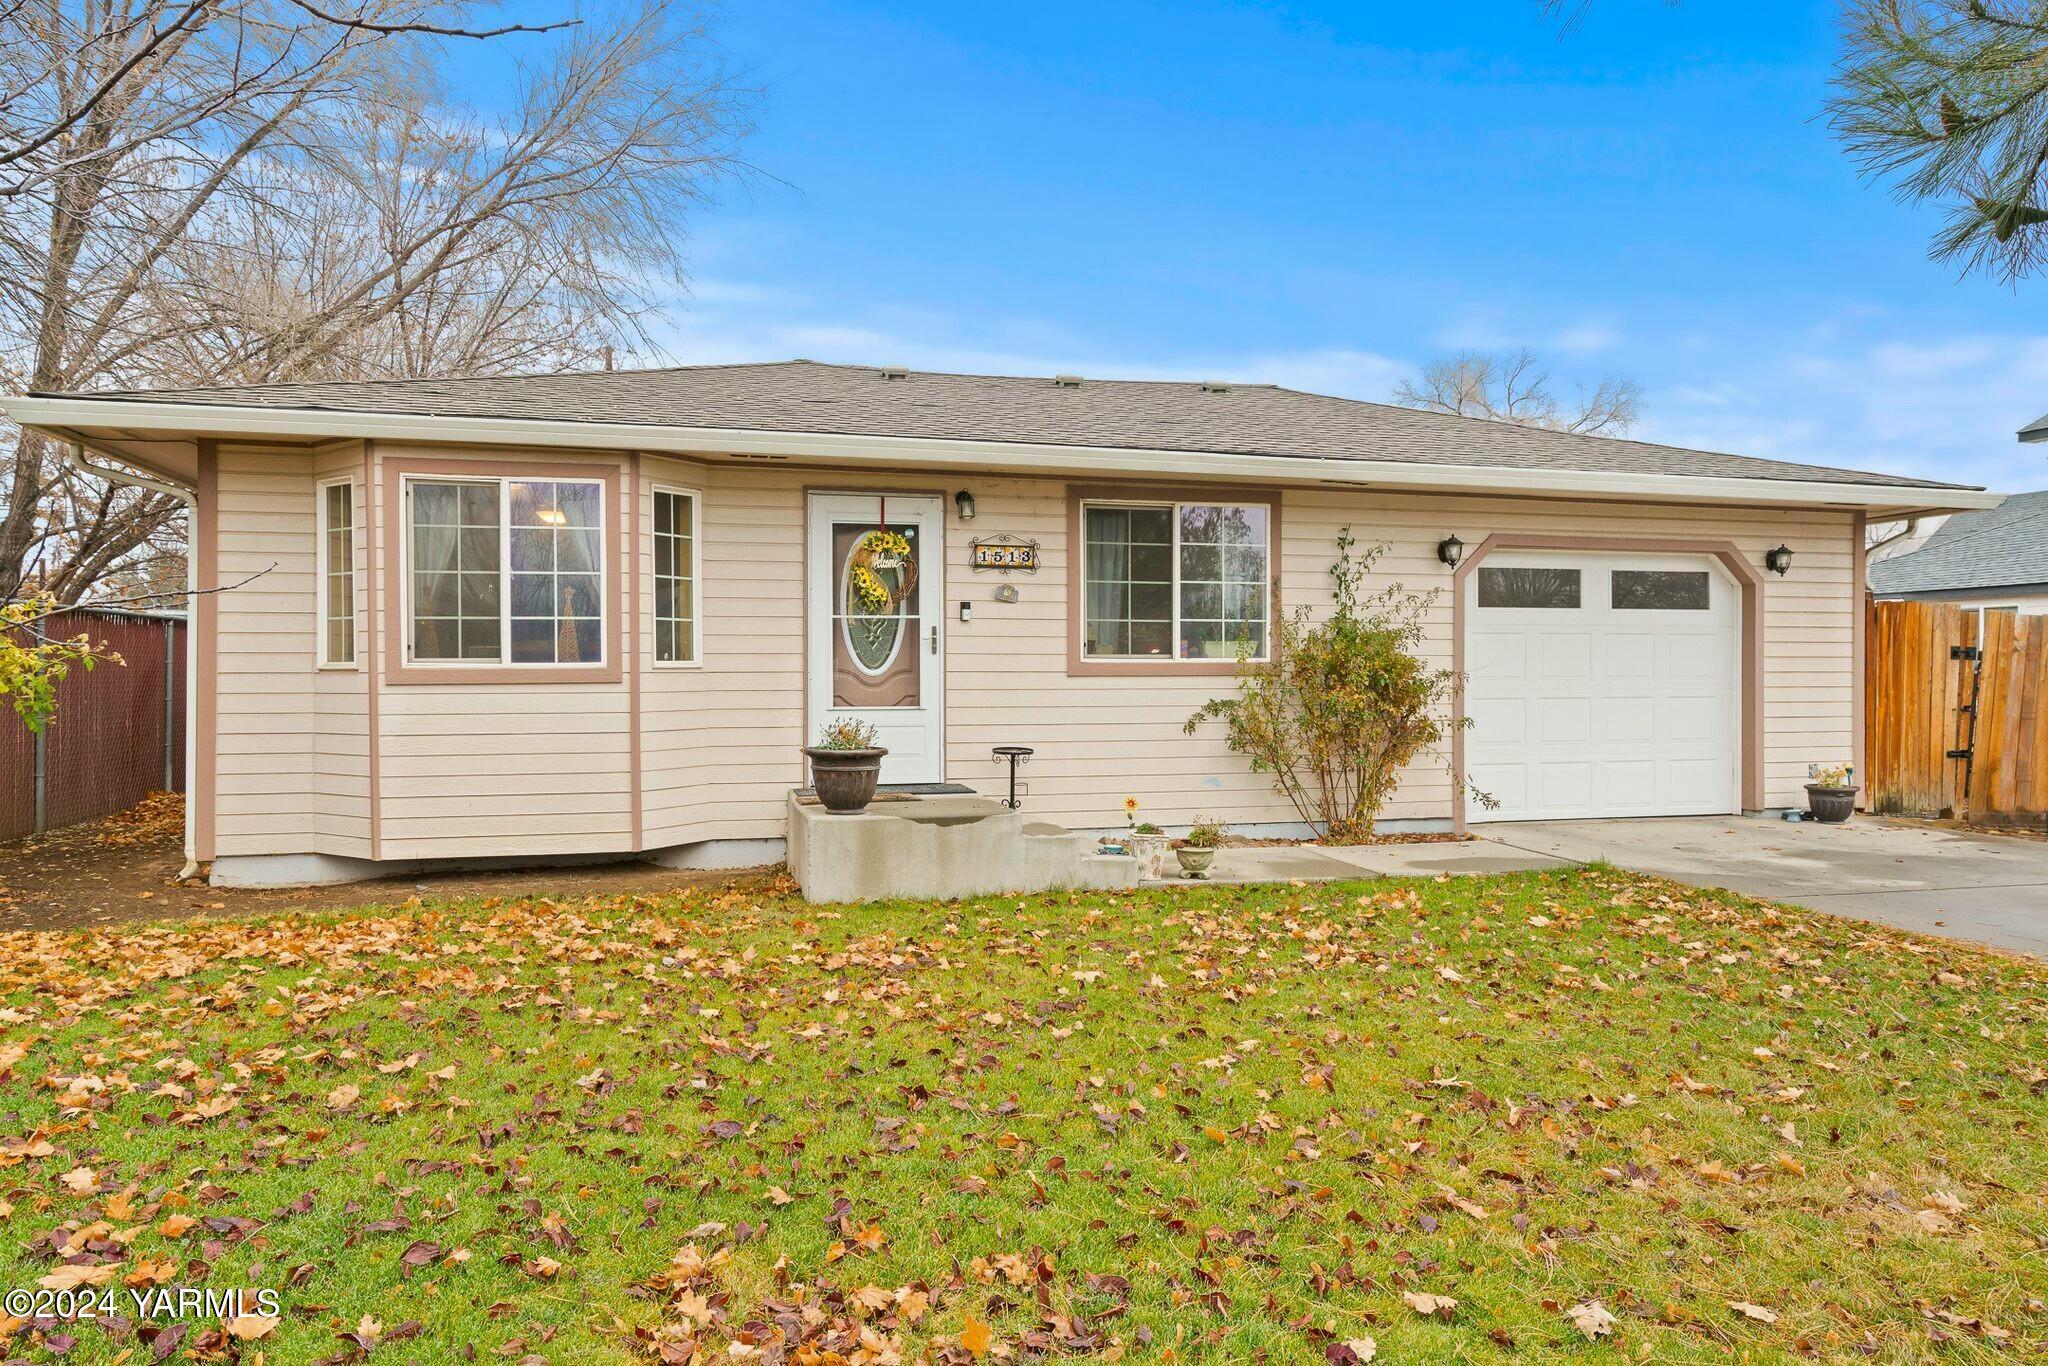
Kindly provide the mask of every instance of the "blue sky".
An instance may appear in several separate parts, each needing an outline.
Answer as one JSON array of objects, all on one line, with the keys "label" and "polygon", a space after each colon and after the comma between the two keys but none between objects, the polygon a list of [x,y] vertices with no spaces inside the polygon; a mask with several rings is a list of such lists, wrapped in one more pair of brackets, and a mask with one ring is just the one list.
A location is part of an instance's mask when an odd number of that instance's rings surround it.
[{"label": "blue sky", "polygon": [[1939,216],[1861,180],[1819,117],[1835,52],[1834,5],[1732,0],[1599,0],[1580,27],[1563,36],[1526,0],[1419,5],[1156,3],[878,4],[746,0],[713,20],[729,56],[765,88],[749,158],[764,174],[701,215],[689,297],[678,299],[662,339],[678,361],[811,358],[1027,373],[1235,378],[1379,399],[1429,357],[1459,348],[1533,347],[1564,390],[1614,371],[1644,385],[1649,439],[2021,488],[2048,485],[2041,447],[2018,447],[2013,430],[2048,409],[2048,332],[2038,283],[2014,289],[1930,263],[1924,248]]}]

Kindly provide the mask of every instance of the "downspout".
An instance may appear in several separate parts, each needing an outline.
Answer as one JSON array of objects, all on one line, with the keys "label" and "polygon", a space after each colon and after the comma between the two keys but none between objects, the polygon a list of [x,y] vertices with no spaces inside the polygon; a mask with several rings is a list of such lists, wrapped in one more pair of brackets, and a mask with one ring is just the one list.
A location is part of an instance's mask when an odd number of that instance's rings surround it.
[{"label": "downspout", "polygon": [[1866,555],[1897,541],[1910,538],[1917,532],[1921,519],[1918,515],[1905,519],[1901,528],[1864,547]]},{"label": "downspout", "polygon": [[85,458],[83,444],[75,441],[64,446],[66,463],[79,472],[119,485],[141,488],[176,498],[184,504],[187,512],[187,653],[185,713],[185,770],[188,790],[183,827],[183,851],[186,859],[178,875],[180,882],[199,873],[189,790],[196,774],[197,718],[196,670],[190,657],[197,647],[198,598],[196,580],[198,540],[198,516],[196,490],[137,473],[96,465]]}]

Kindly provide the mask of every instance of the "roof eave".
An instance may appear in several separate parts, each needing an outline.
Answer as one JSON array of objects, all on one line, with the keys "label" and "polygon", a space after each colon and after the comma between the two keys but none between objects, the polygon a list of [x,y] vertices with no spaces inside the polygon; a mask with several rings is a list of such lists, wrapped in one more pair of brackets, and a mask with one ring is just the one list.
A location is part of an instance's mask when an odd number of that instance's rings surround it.
[{"label": "roof eave", "polygon": [[1506,493],[1860,508],[1897,516],[1996,507],[2003,497],[1980,489],[1393,462],[1151,449],[559,420],[420,415],[299,408],[266,408],[37,395],[0,398],[0,406],[20,425],[47,430],[137,429],[217,437],[400,440],[635,450],[676,454],[752,454],[856,463],[944,466],[969,464],[1005,470],[1093,475],[1128,473],[1271,480],[1369,487],[1445,488]]}]

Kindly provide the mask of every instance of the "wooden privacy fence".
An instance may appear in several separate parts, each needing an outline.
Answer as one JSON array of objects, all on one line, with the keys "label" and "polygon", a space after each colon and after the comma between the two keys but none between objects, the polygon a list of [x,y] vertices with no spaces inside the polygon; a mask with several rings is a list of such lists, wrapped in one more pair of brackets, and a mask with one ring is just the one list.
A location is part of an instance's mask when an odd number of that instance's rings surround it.
[{"label": "wooden privacy fence", "polygon": [[57,690],[57,711],[40,736],[31,733],[10,708],[0,704],[0,840],[119,812],[158,790],[184,790],[186,627],[182,620],[104,609],[82,609],[55,622],[57,633],[74,636],[83,630],[121,655],[124,664],[103,663],[89,672],[75,667]]},{"label": "wooden privacy fence", "polygon": [[1983,611],[1938,602],[1870,602],[1866,643],[1867,767],[1864,800],[1870,810],[1885,814],[1960,815],[1998,820],[2039,820],[2048,810],[2048,637],[2048,617],[2021,617],[2009,610]]}]

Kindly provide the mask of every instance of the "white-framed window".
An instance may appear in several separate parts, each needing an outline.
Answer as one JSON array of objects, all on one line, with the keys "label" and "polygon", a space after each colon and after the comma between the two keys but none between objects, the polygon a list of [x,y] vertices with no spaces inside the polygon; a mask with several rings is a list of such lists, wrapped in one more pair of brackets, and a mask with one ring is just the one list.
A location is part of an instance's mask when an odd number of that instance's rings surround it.
[{"label": "white-framed window", "polygon": [[579,479],[410,475],[404,481],[405,522],[406,658],[415,665],[591,666],[605,664],[606,544],[604,481]]},{"label": "white-framed window", "polygon": [[1253,659],[1268,657],[1271,596],[1271,509],[1262,503],[1084,501],[1081,506],[1083,575],[1082,656],[1094,660],[1233,661],[1247,643]]},{"label": "white-framed window", "polygon": [[653,490],[653,613],[655,662],[662,665],[694,665],[699,661],[700,633],[698,588],[700,555],[699,498],[694,491],[656,485]]},{"label": "white-framed window", "polygon": [[339,479],[318,484],[318,510],[316,554],[319,601],[318,662],[322,667],[354,667],[356,634],[354,484],[352,479]]}]

